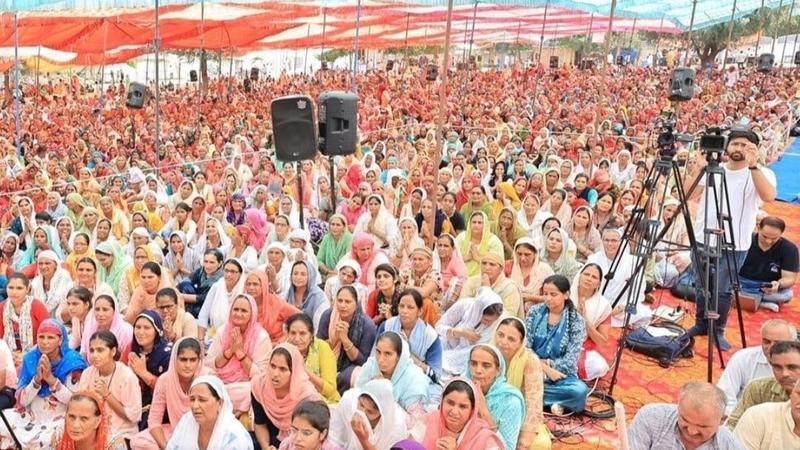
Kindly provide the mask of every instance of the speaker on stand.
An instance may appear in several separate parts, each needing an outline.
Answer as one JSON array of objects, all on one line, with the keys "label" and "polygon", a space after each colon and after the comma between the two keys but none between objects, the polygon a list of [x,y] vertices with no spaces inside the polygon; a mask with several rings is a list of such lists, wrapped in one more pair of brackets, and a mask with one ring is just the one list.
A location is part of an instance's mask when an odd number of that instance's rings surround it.
[{"label": "speaker on stand", "polygon": [[[355,153],[357,144],[357,109],[358,97],[354,92],[330,91],[320,95],[318,116],[319,144],[320,152],[329,157],[330,167],[330,179],[332,184],[335,179],[334,166],[334,156],[341,155],[349,155]],[[336,203],[336,190],[331,188],[331,205],[335,212]]]},{"label": "speaker on stand", "polygon": [[757,67],[759,72],[765,73],[770,72],[773,67],[774,63],[774,54],[768,53],[759,55],[757,62]]},{"label": "speaker on stand", "polygon": [[557,56],[550,56],[549,61],[549,68],[552,69],[557,69],[559,66],[559,57]]},{"label": "speaker on stand", "polygon": [[429,66],[428,64],[426,78],[429,81],[435,81],[438,77],[438,66],[434,64],[430,64]]},{"label": "speaker on stand", "polygon": [[694,94],[695,86],[695,70],[691,68],[676,68],[673,72],[669,89],[669,100],[674,101],[686,101],[691,100]]},{"label": "speaker on stand", "polygon": [[[317,129],[315,122],[313,102],[310,97],[303,95],[294,95],[277,98],[273,100],[271,106],[274,144],[277,158],[284,162],[294,162],[314,159],[317,152]],[[302,176],[298,176],[298,191],[301,199],[303,194]],[[301,205],[300,210],[300,218],[301,228],[303,225],[303,209]]]},{"label": "speaker on stand", "polygon": [[189,74],[190,78],[190,82],[197,82],[198,80],[198,75],[196,70],[190,70]]},{"label": "speaker on stand", "polygon": [[134,120],[133,110],[143,108],[145,102],[148,94],[147,86],[143,84],[135,82],[131,82],[128,88],[126,105],[131,111],[131,149],[135,149],[136,138],[135,118]]},{"label": "speaker on stand", "polygon": [[253,81],[258,81],[259,75],[259,69],[254,67],[250,69],[250,80]]}]

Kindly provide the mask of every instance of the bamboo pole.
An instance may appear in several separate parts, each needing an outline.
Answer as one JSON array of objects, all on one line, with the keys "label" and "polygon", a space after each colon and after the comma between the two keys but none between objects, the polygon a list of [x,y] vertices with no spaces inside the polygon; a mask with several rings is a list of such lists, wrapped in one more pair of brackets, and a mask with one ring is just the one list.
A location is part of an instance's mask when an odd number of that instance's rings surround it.
[{"label": "bamboo pole", "polygon": [[[445,43],[442,66],[443,70],[442,78],[440,86],[440,111],[438,120],[439,138],[440,140],[434,152],[434,186],[438,186],[439,180],[439,172],[438,168],[441,162],[442,154],[445,143],[444,129],[447,118],[447,91],[449,79],[449,60],[452,22],[453,0],[448,0],[448,7],[446,28]],[[431,231],[431,235],[435,237],[435,220],[430,223]]]}]

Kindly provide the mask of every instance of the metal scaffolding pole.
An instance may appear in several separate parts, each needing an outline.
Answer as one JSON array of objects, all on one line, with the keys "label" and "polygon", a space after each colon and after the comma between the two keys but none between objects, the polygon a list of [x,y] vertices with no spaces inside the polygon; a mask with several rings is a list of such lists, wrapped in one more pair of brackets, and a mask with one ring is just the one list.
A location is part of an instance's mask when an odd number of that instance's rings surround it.
[{"label": "metal scaffolding pole", "polygon": [[756,42],[754,46],[754,52],[753,56],[758,58],[758,51],[760,43],[764,30],[765,0],[761,0],[761,6],[759,12],[759,26],[757,34],[757,38]]},{"label": "metal scaffolding pole", "polygon": [[[472,21],[472,26],[469,45],[468,57],[468,70],[470,65],[469,60],[471,60],[472,47],[473,47],[475,31],[476,18],[477,14],[478,1],[476,0],[474,5]],[[447,26],[450,26],[449,22]]]},{"label": "metal scaffolding pole", "polygon": [[[445,143],[444,129],[447,119],[447,92],[449,80],[449,62],[452,22],[453,0],[448,0],[447,21],[446,26],[445,45],[443,55],[443,61],[442,65],[443,69],[442,78],[440,86],[440,110],[438,116],[438,130],[439,140],[438,145],[434,152],[434,167],[438,168],[441,162],[442,154]],[[438,185],[439,179],[438,174],[439,170],[434,170],[434,186]],[[435,221],[430,221],[431,235],[435,237]]]},{"label": "metal scaffolding pole", "polygon": [[604,49],[604,53],[602,63],[604,66],[606,63],[608,54],[610,49],[614,16],[617,4],[617,0],[612,0],[611,2],[608,27],[605,38]]},{"label": "metal scaffolding pole", "polygon": [[[771,49],[770,53],[774,55],[775,51],[775,46],[778,36],[778,24],[775,24],[775,26],[773,32],[773,37],[772,42]],[[782,9],[783,5],[783,0],[780,0],[778,9],[779,11]]]},{"label": "metal scaffolding pole", "polygon": [[357,78],[359,58],[359,34],[360,28],[361,6],[361,0],[358,0],[357,4],[356,17],[356,26],[354,42],[353,59],[353,77],[351,87],[352,92],[356,94],[358,93]]},{"label": "metal scaffolding pole", "polygon": [[[786,45],[789,41],[785,39],[784,43],[782,47],[780,65],[781,69],[782,68],[784,64]],[[789,18],[793,17],[793,13],[795,5],[796,0],[792,0],[791,7],[790,5]]]},{"label": "metal scaffolding pole", "polygon": [[17,156],[22,156],[21,141],[21,98],[22,94],[21,89],[19,61],[19,40],[18,17],[18,13],[14,13],[14,78],[15,86],[14,90],[15,108],[15,141]]},{"label": "metal scaffolding pole", "polygon": [[545,27],[546,23],[549,6],[549,0],[547,0],[545,4],[545,8],[543,16],[543,20],[541,29],[540,38],[540,42],[538,56],[538,64],[543,64],[542,57],[544,38]]},{"label": "metal scaffolding pole", "polygon": [[[693,0],[692,5],[692,9],[689,27],[688,29],[686,45],[684,53],[685,64],[688,66],[690,65],[689,55],[691,51],[692,45],[692,38],[697,2],[697,0]],[[660,23],[663,25],[663,15]]]},{"label": "metal scaffolding pole", "polygon": [[728,28],[728,34],[724,53],[722,69],[724,70],[726,68],[727,60],[728,53],[732,37],[734,26],[734,20],[736,9],[737,0],[734,0],[733,3]]},{"label": "metal scaffolding pole", "polygon": [[[155,0],[155,36],[154,41],[155,63],[155,126],[154,147],[156,159],[156,165],[160,165],[160,156],[159,152],[160,140],[160,87],[159,83],[160,79],[159,70],[160,38],[159,2],[159,0]],[[160,173],[157,169],[156,174]]]}]

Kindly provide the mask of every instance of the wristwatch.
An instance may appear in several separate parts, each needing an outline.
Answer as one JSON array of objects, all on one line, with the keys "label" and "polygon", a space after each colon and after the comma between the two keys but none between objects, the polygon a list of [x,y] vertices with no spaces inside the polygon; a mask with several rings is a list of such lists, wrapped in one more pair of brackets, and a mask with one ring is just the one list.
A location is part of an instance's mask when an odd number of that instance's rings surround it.
[{"label": "wristwatch", "polygon": [[759,166],[749,166],[748,169],[752,171],[755,170],[759,170]]}]

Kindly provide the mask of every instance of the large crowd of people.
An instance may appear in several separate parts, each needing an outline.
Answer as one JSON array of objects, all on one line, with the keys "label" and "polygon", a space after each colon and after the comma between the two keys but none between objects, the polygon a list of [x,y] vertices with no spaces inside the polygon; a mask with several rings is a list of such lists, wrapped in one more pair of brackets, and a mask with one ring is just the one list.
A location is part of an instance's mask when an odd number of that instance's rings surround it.
[{"label": "large crowd of people", "polygon": [[[758,210],[775,198],[776,178],[766,166],[786,147],[799,82],[789,71],[759,72],[743,69],[734,81],[723,71],[699,71],[695,97],[677,107],[668,100],[668,68],[614,67],[595,70],[520,68],[453,72],[442,102],[439,86],[416,67],[397,64],[392,70],[359,74],[359,144],[353,154],[291,163],[275,157],[270,108],[272,98],[350,88],[352,74],[333,70],[247,82],[220,77],[202,97],[194,85],[162,87],[160,133],[156,136],[151,99],[142,110],[127,108],[124,82],[90,93],[77,78],[26,85],[18,149],[13,106],[0,111],[0,376],[0,405],[25,448],[94,449],[435,449],[439,450],[544,449],[552,447],[544,411],[583,413],[592,383],[609,372],[610,329],[624,325],[625,301],[615,302],[637,274],[627,226],[641,206],[673,245],[658,245],[644,267],[644,281],[632,295],[631,327],[650,323],[654,288],[692,287],[696,277],[675,176],[688,186],[702,174],[707,158],[695,147],[678,141],[674,156],[680,171],[651,185],[648,175],[658,155],[653,124],[666,108],[676,109],[675,132],[696,134],[713,125],[732,126],[725,162],[737,237],[734,259],[754,307],[777,312],[789,300],[798,270],[796,247],[782,236],[786,223]],[[662,416],[679,417],[677,439],[687,446],[699,437],[683,430],[684,411],[701,405],[711,412],[692,416],[706,421],[736,406],[747,384],[739,380],[719,392],[711,385],[688,385],[677,407],[650,408],[632,425],[631,441],[644,442],[648,420],[664,428]],[[694,335],[713,333],[724,352],[730,280],[721,280],[717,329],[705,327],[704,301],[698,301]],[[702,235],[705,199],[697,194],[688,198],[688,210]],[[723,448],[742,448],[737,432],[716,436]],[[7,429],[1,427],[4,445],[12,441]]]}]

